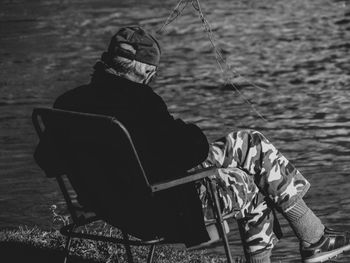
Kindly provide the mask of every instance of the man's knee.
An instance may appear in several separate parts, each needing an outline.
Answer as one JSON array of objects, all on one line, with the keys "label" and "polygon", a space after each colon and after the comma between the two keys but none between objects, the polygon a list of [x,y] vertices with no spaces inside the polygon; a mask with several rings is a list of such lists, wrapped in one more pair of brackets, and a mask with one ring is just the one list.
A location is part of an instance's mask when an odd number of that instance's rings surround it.
[{"label": "man's knee", "polygon": [[[225,204],[226,211],[234,212],[236,217],[240,218],[244,215],[244,211],[250,206],[259,190],[255,183],[253,178],[248,174],[242,170],[238,168],[220,168],[215,178],[217,181],[218,189],[222,197],[226,199]],[[229,202],[226,201],[229,200]]]},{"label": "man's knee", "polygon": [[245,130],[241,130],[237,131],[237,137],[240,138],[248,138],[249,140],[254,142],[254,141],[258,142],[262,141],[266,141],[267,139],[263,133],[259,131],[251,129],[243,129]]}]

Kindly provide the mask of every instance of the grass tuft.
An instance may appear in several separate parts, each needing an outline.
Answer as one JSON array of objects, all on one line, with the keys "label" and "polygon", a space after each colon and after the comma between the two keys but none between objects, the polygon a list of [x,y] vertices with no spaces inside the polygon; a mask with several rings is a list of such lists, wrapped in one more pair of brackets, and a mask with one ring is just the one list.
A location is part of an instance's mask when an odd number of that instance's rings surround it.
[{"label": "grass tuft", "polygon": [[[0,233],[0,243],[19,243],[27,245],[34,248],[45,249],[53,249],[62,252],[65,244],[65,238],[60,234],[58,230],[44,231],[36,227],[31,228],[24,226],[13,230],[2,230]],[[127,262],[124,246],[105,242],[99,242],[87,240],[74,239],[72,243],[71,251],[70,255],[78,258],[100,262],[112,263],[113,262]],[[194,263],[215,263],[226,262],[226,258],[222,256],[206,255],[206,250],[190,251],[169,245],[161,245],[156,248],[155,255],[155,262],[160,263],[187,262]],[[132,251],[135,262],[146,262],[149,247],[133,247]],[[238,257],[235,262],[242,262]],[[107,229],[109,226],[105,226]]]},{"label": "grass tuft", "polygon": [[[21,253],[18,247],[26,246],[26,253],[30,253],[38,263],[37,259],[40,251],[47,250],[56,252],[51,254],[49,259],[45,258],[44,262],[48,261],[53,262],[61,262],[66,239],[60,234],[59,230],[63,225],[67,225],[70,221],[69,217],[63,216],[56,212],[57,207],[53,205],[50,209],[53,218],[51,230],[45,231],[37,227],[33,227],[21,226],[16,229],[10,230],[0,230],[0,253]],[[72,262],[104,262],[108,263],[117,262],[127,262],[127,260],[124,246],[117,244],[87,240],[77,239],[73,239],[70,254],[73,259],[80,259],[80,261],[72,260]],[[184,247],[168,245],[161,245],[156,247],[155,253],[154,262],[161,263],[186,262],[193,263],[215,263],[226,262],[226,257],[219,255],[207,255],[205,250],[197,250],[187,251]],[[95,222],[87,226],[81,227],[80,231],[93,234],[98,234],[106,236],[121,237],[121,232],[117,229],[103,222]],[[149,247],[133,247],[132,252],[135,262],[146,262],[149,249]],[[22,259],[17,261],[13,260],[8,262],[23,262]],[[239,257],[235,262],[243,262]],[[4,247],[9,247],[12,252]]]}]

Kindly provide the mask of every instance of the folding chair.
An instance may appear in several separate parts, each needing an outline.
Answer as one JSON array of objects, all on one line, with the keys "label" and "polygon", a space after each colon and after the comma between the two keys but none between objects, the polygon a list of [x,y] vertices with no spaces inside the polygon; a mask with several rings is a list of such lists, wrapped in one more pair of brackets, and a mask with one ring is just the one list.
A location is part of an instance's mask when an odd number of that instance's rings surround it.
[{"label": "folding chair", "polygon": [[[107,116],[74,112],[48,108],[34,108],[32,116],[32,120],[36,131],[41,141],[46,140],[54,156],[47,156],[48,159],[57,159],[57,163],[48,163],[45,168],[41,165],[47,176],[56,179],[62,192],[73,222],[61,228],[61,233],[67,237],[64,262],[67,263],[72,238],[90,239],[90,240],[110,242],[125,245],[128,262],[133,262],[130,246],[150,246],[147,262],[152,262],[156,245],[169,242],[163,237],[155,237],[150,240],[130,240],[128,227],[118,227],[122,232],[123,238],[119,238],[83,233],[75,230],[79,227],[104,218],[95,215],[91,217],[84,216],[83,210],[93,210],[89,205],[81,207],[73,202],[72,195],[68,189],[66,180],[62,176],[67,175],[71,184],[76,192],[82,191],[81,187],[75,180],[81,181],[90,180],[81,175],[82,171],[77,172],[77,169],[93,169],[98,169],[87,163],[79,163],[81,155],[88,154],[92,143],[96,149],[103,151],[108,148],[104,162],[108,164],[112,162],[107,173],[121,165],[128,167],[126,179],[117,183],[126,184],[129,188],[126,195],[136,193],[141,193],[151,199],[156,193],[171,189],[206,178],[213,174],[213,168],[194,173],[189,173],[184,177],[163,182],[151,183],[144,170],[132,140],[127,130],[116,118]],[[215,184],[209,180],[209,190],[218,231],[223,243],[228,262],[233,262],[225,229],[223,216],[220,211],[219,202]],[[98,188],[106,178],[103,171],[91,171],[98,173],[99,179],[92,183]],[[73,149],[79,149],[79,158],[74,154],[74,150],[63,152],[62,145],[73,145]],[[96,194],[94,188],[90,188],[83,199],[92,195],[94,200],[99,198]],[[109,188],[112,183],[108,182],[103,187]],[[127,195],[126,200],[132,200]],[[94,207],[99,207],[100,203]]]}]

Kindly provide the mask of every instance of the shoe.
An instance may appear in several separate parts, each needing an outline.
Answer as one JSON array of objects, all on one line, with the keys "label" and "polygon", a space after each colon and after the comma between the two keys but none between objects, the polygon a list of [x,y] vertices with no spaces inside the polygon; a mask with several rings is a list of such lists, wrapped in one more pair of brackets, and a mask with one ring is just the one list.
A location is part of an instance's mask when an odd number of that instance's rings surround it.
[{"label": "shoe", "polygon": [[308,247],[301,247],[300,252],[303,263],[313,263],[324,262],[346,251],[350,250],[350,232],[343,232],[332,230],[325,227],[324,234],[320,240],[316,243]]}]

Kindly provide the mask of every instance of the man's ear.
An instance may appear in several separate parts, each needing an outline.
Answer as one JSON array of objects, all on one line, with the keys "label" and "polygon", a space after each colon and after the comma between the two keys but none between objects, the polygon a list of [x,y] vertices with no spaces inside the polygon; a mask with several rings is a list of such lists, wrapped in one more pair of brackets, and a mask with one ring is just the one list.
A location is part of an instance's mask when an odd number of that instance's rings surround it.
[{"label": "man's ear", "polygon": [[146,84],[146,85],[152,81],[152,79],[154,76],[156,72],[156,70],[152,70],[154,71],[150,71],[147,76],[148,77],[144,80],[144,84]]}]

